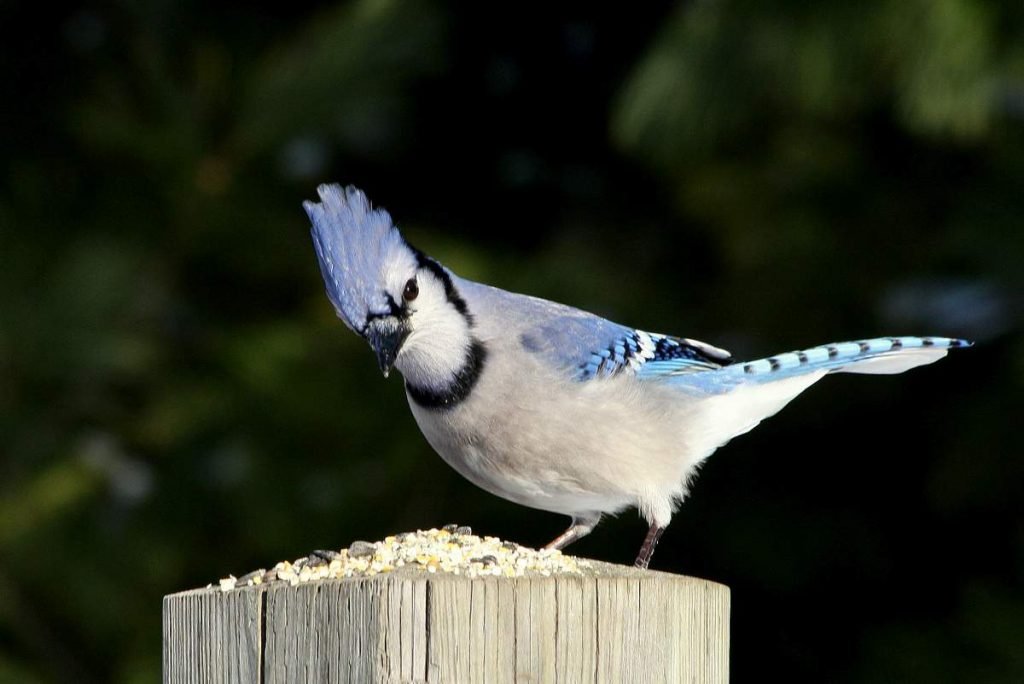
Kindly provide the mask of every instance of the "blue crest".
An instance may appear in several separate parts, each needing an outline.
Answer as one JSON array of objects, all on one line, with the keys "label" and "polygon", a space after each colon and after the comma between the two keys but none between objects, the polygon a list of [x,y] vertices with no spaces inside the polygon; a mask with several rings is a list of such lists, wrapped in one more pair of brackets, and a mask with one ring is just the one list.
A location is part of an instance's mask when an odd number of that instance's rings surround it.
[{"label": "blue crest", "polygon": [[394,273],[401,274],[415,268],[415,256],[384,209],[373,209],[364,193],[352,186],[342,187],[336,184],[325,184],[318,187],[319,203],[307,201],[302,204],[312,223],[311,233],[327,293],[339,316],[350,329],[362,335],[369,315],[387,315],[392,309],[387,293],[388,275]]}]

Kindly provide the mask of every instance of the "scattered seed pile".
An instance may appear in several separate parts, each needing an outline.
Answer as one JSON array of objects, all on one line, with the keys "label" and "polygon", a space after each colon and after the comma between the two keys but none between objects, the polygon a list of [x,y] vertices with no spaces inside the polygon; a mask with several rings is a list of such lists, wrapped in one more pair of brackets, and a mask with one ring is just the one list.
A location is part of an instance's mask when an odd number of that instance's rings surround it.
[{"label": "scattered seed pile", "polygon": [[259,569],[238,578],[230,576],[219,581],[221,591],[276,582],[287,582],[294,585],[314,580],[376,575],[407,566],[427,573],[446,572],[470,577],[489,576],[518,577],[529,574],[548,576],[553,574],[577,572],[588,563],[554,550],[536,550],[493,537],[481,537],[473,534],[470,527],[449,525],[441,529],[433,529],[390,536],[379,542],[358,541],[342,551],[316,551],[292,562],[282,561],[269,570]]}]

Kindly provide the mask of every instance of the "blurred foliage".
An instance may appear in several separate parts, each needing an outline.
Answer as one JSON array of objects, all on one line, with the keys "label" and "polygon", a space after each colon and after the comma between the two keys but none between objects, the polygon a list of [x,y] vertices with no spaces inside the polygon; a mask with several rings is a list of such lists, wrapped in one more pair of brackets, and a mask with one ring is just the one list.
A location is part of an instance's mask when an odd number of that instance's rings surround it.
[{"label": "blurred foliage", "polygon": [[[1024,462],[1017,423],[1024,372],[1022,281],[1024,194],[1024,8],[1012,2],[874,0],[863,3],[658,2],[629,8],[503,12],[468,4],[362,0],[343,4],[102,3],[85,5],[0,4],[0,127],[0,558],[0,681],[142,682],[160,676],[160,596],[360,538],[455,521],[534,545],[556,535],[565,521],[495,499],[462,481],[429,450],[410,417],[397,382],[382,382],[367,348],[336,320],[323,294],[300,203],[327,180],[357,183],[392,213],[413,241],[465,276],[588,308],[641,327],[708,339],[744,356],[875,334],[929,333],[974,336],[980,345],[937,366],[896,378],[835,378],[712,458],[654,558],[657,568],[706,576],[733,587],[733,674],[741,681],[768,671],[811,681],[1021,681],[1024,677]],[[608,522],[578,548],[601,559],[629,561],[643,528],[629,515]]]}]

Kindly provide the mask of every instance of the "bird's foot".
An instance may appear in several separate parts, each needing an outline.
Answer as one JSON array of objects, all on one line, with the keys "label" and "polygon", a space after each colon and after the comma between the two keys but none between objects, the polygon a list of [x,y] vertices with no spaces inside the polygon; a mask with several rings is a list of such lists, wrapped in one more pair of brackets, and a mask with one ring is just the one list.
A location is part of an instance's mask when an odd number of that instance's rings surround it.
[{"label": "bird's foot", "polygon": [[647,569],[656,546],[665,528],[652,524],[649,529],[638,555],[634,563],[634,566],[641,569]]},{"label": "bird's foot", "polygon": [[600,514],[578,518],[573,518],[573,523],[568,529],[545,546],[544,549],[551,549],[560,550],[572,543],[588,535],[596,526],[600,519]]}]

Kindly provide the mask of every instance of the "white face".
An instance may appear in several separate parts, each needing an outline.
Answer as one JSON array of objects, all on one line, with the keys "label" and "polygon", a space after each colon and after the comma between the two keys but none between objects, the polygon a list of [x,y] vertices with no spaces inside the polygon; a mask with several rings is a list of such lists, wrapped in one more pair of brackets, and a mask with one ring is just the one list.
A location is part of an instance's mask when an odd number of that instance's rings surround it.
[{"label": "white face", "polygon": [[397,303],[405,308],[409,333],[395,361],[395,366],[410,383],[418,387],[440,390],[449,386],[455,375],[466,363],[471,343],[469,322],[450,300],[444,282],[432,267],[420,266],[398,283],[391,283],[389,290]]}]

